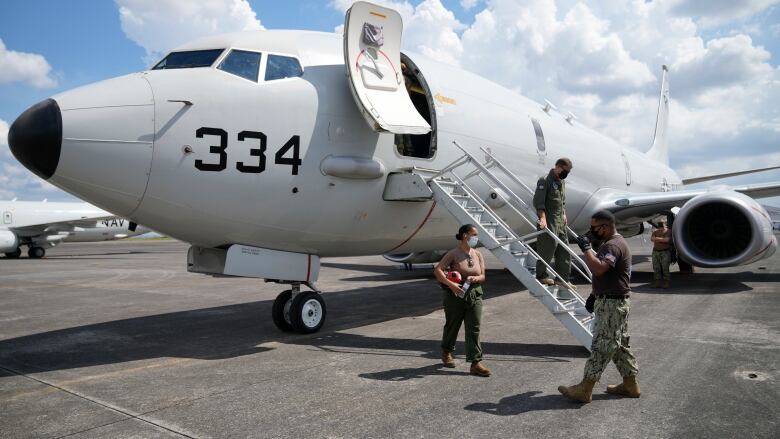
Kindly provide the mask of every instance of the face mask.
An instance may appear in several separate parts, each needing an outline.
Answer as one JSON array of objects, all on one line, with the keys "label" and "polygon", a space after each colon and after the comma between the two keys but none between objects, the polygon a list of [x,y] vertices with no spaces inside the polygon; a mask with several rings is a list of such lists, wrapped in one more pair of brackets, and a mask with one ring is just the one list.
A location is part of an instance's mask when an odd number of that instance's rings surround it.
[{"label": "face mask", "polygon": [[559,174],[559,179],[563,180],[568,176],[569,172],[570,171],[565,170],[561,170]]},{"label": "face mask", "polygon": [[469,238],[468,243],[469,247],[471,248],[475,248],[477,245],[478,241],[478,237],[474,236],[473,236]]}]

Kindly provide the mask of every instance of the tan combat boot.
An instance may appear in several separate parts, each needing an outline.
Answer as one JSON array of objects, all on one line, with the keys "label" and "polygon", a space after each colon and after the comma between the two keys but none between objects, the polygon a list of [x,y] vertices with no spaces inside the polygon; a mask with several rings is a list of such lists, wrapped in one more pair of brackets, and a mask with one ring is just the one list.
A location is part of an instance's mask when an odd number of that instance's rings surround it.
[{"label": "tan combat boot", "polygon": [[670,286],[670,282],[667,280],[665,280],[661,285],[662,288],[664,289],[668,289]]},{"label": "tan combat boot", "polygon": [[592,390],[596,382],[585,378],[580,383],[573,386],[559,386],[558,389],[561,394],[575,401],[584,403],[588,403],[592,401]]},{"label": "tan combat boot", "polygon": [[442,362],[444,366],[449,368],[453,368],[456,366],[455,363],[454,359],[451,352],[450,351],[442,350]]},{"label": "tan combat boot", "polygon": [[470,374],[483,377],[488,377],[491,375],[491,371],[488,368],[484,367],[480,361],[472,362],[470,369]]},{"label": "tan combat boot", "polygon": [[551,286],[555,284],[555,281],[551,278],[537,278],[538,281],[543,285],[547,286]]},{"label": "tan combat boot", "polygon": [[660,288],[661,286],[661,281],[659,280],[655,280],[652,286],[652,288]]},{"label": "tan combat boot", "polygon": [[640,398],[640,390],[638,382],[636,376],[628,376],[623,378],[623,383],[616,385],[608,385],[606,391],[607,393],[617,395],[633,398]]}]

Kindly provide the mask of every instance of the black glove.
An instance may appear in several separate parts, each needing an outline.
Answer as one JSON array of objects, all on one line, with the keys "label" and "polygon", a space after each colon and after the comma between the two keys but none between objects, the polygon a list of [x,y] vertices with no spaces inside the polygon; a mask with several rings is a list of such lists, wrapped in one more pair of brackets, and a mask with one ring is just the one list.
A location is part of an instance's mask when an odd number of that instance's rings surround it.
[{"label": "black glove", "polygon": [[591,245],[590,241],[587,236],[581,235],[580,235],[576,237],[576,242],[579,247],[583,253],[591,249]]},{"label": "black glove", "polygon": [[596,297],[595,295],[591,294],[590,294],[586,300],[585,304],[585,308],[589,313],[593,313],[594,312],[594,308]]}]

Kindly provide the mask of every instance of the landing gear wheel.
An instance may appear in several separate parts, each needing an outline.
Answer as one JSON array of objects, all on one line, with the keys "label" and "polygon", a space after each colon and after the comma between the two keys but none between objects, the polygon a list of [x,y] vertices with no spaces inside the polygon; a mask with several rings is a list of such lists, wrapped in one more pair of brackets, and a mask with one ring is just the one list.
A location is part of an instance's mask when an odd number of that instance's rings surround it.
[{"label": "landing gear wheel", "polygon": [[321,328],[324,323],[326,315],[326,309],[324,300],[320,294],[315,292],[308,291],[300,293],[293,298],[290,308],[290,318],[292,326],[297,332],[306,334],[316,332]]},{"label": "landing gear wheel", "polygon": [[15,259],[20,257],[22,253],[22,252],[21,248],[18,248],[14,251],[5,253],[6,257],[10,259]]},{"label": "landing gear wheel", "polygon": [[286,290],[279,294],[274,301],[272,309],[272,315],[273,321],[277,328],[284,332],[292,332],[294,329],[291,322],[290,313],[292,293],[291,290]]},{"label": "landing gear wheel", "polygon": [[37,259],[42,258],[45,256],[45,249],[41,247],[30,247],[28,250],[28,256],[31,258]]}]

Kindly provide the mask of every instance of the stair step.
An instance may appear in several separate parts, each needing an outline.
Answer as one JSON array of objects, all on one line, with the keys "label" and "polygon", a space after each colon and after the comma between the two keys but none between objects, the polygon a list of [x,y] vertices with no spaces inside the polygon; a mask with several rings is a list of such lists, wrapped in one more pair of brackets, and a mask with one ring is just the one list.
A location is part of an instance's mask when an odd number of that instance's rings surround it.
[{"label": "stair step", "polygon": [[[464,159],[461,164],[456,163],[445,173],[449,178],[442,175],[436,178],[430,186],[434,193],[434,198],[444,206],[461,222],[469,222],[479,225],[482,233],[490,236],[491,247],[487,248],[514,274],[525,283],[530,295],[537,298],[550,313],[554,314],[557,318],[585,347],[590,348],[592,341],[591,327],[595,318],[583,308],[581,298],[572,290],[556,285],[552,286],[543,285],[534,279],[534,266],[526,266],[535,259],[527,244],[538,240],[533,232],[522,237],[528,241],[520,242],[514,230],[508,227],[493,209],[483,204],[471,189],[470,178],[478,176],[488,177],[483,179],[501,186],[499,177],[491,171],[480,168],[474,171],[467,170],[459,176],[452,171],[459,166],[472,166],[477,159],[464,150]],[[536,221],[531,212],[527,214],[523,210],[519,212],[528,222]],[[525,205],[522,199],[514,198],[509,202]],[[508,172],[503,166],[496,162],[502,168],[502,172]],[[511,175],[517,183],[518,178]]]}]

